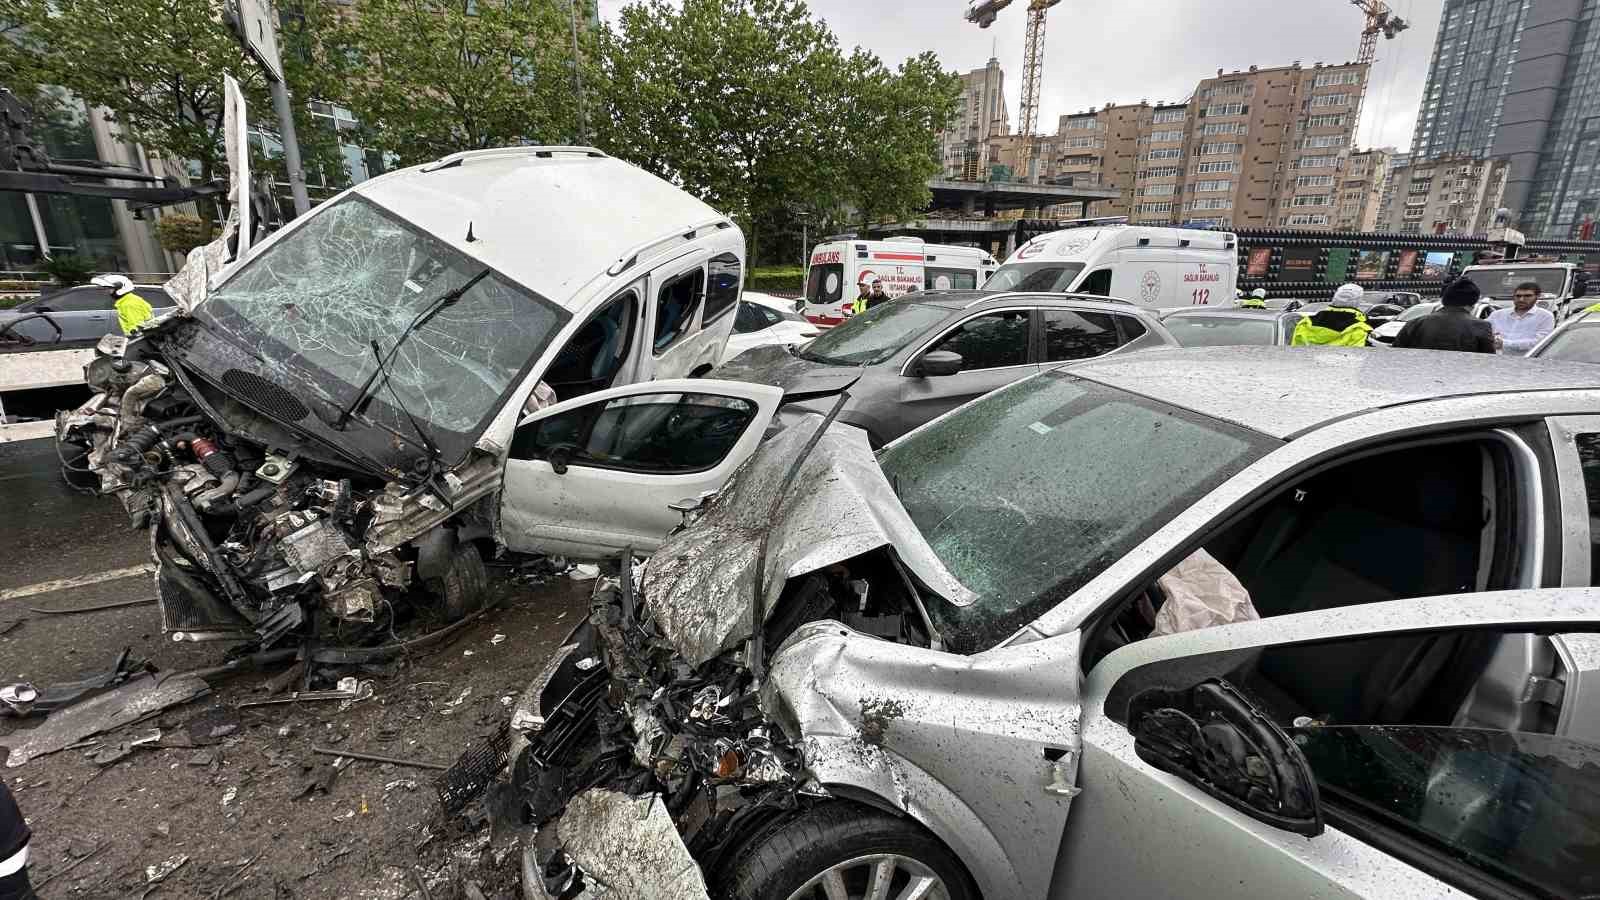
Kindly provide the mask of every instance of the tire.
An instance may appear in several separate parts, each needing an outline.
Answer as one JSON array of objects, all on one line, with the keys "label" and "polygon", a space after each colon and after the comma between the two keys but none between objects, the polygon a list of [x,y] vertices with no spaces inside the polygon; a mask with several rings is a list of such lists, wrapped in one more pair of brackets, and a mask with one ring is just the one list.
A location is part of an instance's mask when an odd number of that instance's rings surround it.
[{"label": "tire", "polygon": [[488,574],[481,554],[476,545],[470,542],[460,542],[452,551],[448,568],[441,577],[428,580],[426,587],[439,603],[441,612],[447,622],[456,622],[481,609],[486,599],[488,587]]},{"label": "tire", "polygon": [[933,878],[940,885],[923,895],[932,900],[977,900],[978,893],[966,871],[945,844],[914,821],[851,802],[831,802],[815,807],[758,840],[736,862],[728,880],[728,896],[737,900],[818,900],[828,897],[821,883],[831,873],[844,883],[849,899],[865,897],[867,882],[877,864],[891,862],[895,873],[886,897],[900,896],[911,878]]}]

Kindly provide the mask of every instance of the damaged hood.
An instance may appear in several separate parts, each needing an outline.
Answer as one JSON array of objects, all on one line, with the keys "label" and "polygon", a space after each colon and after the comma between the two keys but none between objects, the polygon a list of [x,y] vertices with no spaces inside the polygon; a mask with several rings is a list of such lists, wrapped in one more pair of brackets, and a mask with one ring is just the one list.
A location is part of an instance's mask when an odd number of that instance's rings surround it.
[{"label": "damaged hood", "polygon": [[822,363],[795,356],[788,346],[773,345],[751,348],[715,370],[715,377],[722,380],[771,385],[783,389],[787,399],[835,394],[847,388],[859,378],[861,371],[858,367]]},{"label": "damaged hood", "polygon": [[970,604],[975,596],[941,564],[901,505],[873,456],[864,431],[835,423],[807,456],[784,504],[770,522],[767,517],[786,475],[823,418],[810,414],[765,442],[719,493],[695,525],[673,536],[653,555],[643,573],[643,597],[663,635],[692,667],[703,664],[752,636],[751,603],[762,539],[768,539],[762,607],[770,617],[787,581],[891,544],[908,571],[925,587],[958,607]]}]

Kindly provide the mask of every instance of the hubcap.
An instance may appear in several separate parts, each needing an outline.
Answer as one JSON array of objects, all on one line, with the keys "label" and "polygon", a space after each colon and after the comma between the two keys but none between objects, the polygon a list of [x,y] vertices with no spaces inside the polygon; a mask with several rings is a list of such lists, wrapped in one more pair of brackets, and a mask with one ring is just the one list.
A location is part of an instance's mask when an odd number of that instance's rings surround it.
[{"label": "hubcap", "polygon": [[858,857],[835,864],[817,875],[789,896],[788,900],[949,900],[950,896],[941,878],[930,868],[917,860],[897,854],[873,854]]}]

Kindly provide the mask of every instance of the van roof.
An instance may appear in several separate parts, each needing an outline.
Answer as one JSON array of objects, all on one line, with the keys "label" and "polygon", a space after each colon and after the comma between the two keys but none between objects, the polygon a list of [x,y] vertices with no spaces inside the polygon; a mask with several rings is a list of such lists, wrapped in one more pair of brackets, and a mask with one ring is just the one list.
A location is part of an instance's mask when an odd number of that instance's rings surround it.
[{"label": "van roof", "polygon": [[586,148],[517,147],[457,154],[435,163],[400,170],[359,184],[352,190],[422,228],[460,252],[477,259],[562,306],[569,305],[574,293],[625,255],[637,252],[643,244],[713,223],[732,223],[710,206],[669,183],[634,166]]},{"label": "van roof", "polygon": [[1237,244],[1236,236],[1229,232],[1182,228],[1128,225],[1104,225],[1066,229],[1037,236],[1017,249],[1008,261],[1051,260],[1060,259],[1077,260],[1102,247],[1113,249],[1147,246],[1152,248],[1220,250],[1232,250]]}]

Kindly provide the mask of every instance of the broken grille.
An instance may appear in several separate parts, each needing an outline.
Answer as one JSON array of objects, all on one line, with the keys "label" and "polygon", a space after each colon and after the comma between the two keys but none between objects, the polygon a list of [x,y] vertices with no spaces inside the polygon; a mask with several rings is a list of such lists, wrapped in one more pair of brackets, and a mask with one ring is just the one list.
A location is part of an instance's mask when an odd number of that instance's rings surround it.
[{"label": "broken grille", "polygon": [[255,374],[240,369],[229,369],[222,377],[223,385],[268,415],[284,421],[297,421],[306,417],[309,413],[307,407],[288,390]]}]

